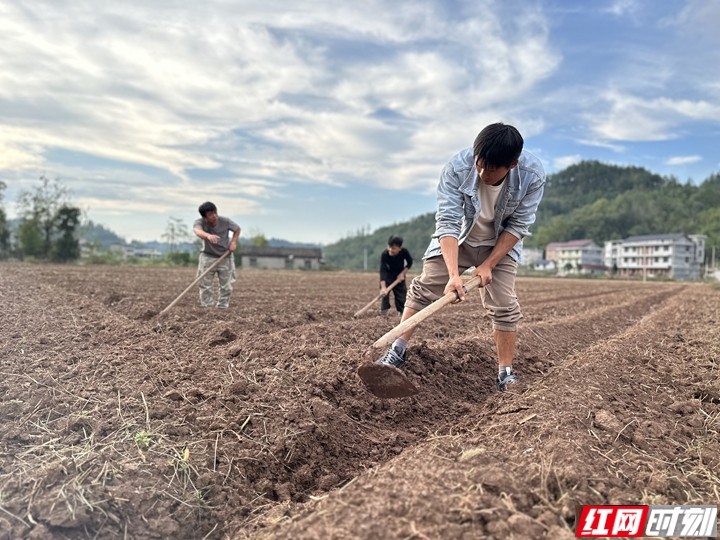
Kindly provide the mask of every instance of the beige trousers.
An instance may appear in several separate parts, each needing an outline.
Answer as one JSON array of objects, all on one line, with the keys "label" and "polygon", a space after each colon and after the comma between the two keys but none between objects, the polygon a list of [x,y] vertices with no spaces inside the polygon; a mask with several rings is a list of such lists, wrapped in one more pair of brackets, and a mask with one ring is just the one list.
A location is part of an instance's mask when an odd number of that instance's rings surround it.
[{"label": "beige trousers", "polygon": [[[517,272],[517,263],[507,254],[492,271],[492,282],[481,289],[482,302],[493,322],[494,329],[502,331],[515,331],[522,316],[515,289],[515,280]],[[424,260],[422,274],[413,279],[407,297],[406,306],[419,311],[426,307],[442,296],[449,277],[443,257],[440,255]],[[458,249],[458,269],[461,274],[470,267],[479,266],[490,254],[494,246],[484,246],[472,247],[462,243]]]}]

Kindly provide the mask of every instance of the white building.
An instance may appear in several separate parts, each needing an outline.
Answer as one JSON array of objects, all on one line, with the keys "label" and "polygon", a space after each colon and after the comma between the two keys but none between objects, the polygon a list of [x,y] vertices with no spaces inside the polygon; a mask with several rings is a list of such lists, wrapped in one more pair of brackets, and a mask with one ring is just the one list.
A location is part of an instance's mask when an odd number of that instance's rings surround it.
[{"label": "white building", "polygon": [[535,263],[543,258],[543,252],[540,248],[527,247],[523,247],[520,258],[519,265],[524,266],[534,266]]},{"label": "white building", "polygon": [[630,277],[659,278],[669,278],[681,280],[695,280],[700,278],[700,269],[705,257],[705,236],[699,235],[671,234],[659,234],[655,235],[632,236],[620,241],[614,240],[605,243],[605,262],[607,266],[617,271],[618,275]]},{"label": "white building", "polygon": [[163,254],[159,250],[150,248],[136,247],[125,245],[119,245],[118,244],[110,246],[110,251],[113,253],[119,254],[124,261],[130,258],[147,259],[157,260],[162,258]]},{"label": "white building", "polygon": [[612,240],[604,242],[604,264],[612,273],[616,273],[619,267],[621,251],[623,240]]},{"label": "white building", "polygon": [[603,262],[603,249],[592,240],[587,239],[564,242],[554,242],[547,245],[546,250],[546,259],[553,261],[556,265],[559,273],[563,275],[570,273],[581,273],[585,274],[596,273],[603,273],[607,270]]},{"label": "white building", "polygon": [[533,262],[531,266],[534,270],[546,272],[553,272],[557,270],[557,266],[553,261],[545,259],[540,259]]},{"label": "white building", "polygon": [[243,268],[284,269],[294,269],[319,270],[322,260],[322,250],[319,248],[297,248],[281,247],[259,246],[240,246],[240,263]]}]

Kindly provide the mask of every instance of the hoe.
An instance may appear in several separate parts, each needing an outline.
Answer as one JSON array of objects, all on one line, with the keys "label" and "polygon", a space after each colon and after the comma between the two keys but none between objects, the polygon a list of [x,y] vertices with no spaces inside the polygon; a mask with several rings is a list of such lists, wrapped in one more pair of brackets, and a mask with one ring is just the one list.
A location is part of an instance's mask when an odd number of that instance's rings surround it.
[{"label": "hoe", "polygon": [[404,279],[404,277],[402,278],[398,277],[389,287],[387,287],[385,295],[382,293],[380,293],[374,298],[369,303],[354,314],[352,318],[357,318],[364,313],[373,306],[373,304],[389,293],[394,287]]},{"label": "hoe", "polygon": [[[392,366],[368,362],[364,362],[358,369],[358,374],[368,390],[377,397],[384,398],[396,398],[407,397],[417,394],[418,390],[400,369]],[[423,321],[447,305],[459,301],[458,294],[454,291],[446,294],[424,309],[402,322],[376,341],[366,355],[367,356],[379,349],[390,346],[394,340],[408,331],[415,328]],[[468,280],[463,287],[465,292],[478,288],[482,282],[480,276],[475,276]]]},{"label": "hoe", "polygon": [[210,266],[201,274],[179,295],[164,309],[157,316],[162,316],[178,303],[180,299],[198,283],[201,279],[218,265],[227,255],[231,253],[230,251],[226,251]]}]

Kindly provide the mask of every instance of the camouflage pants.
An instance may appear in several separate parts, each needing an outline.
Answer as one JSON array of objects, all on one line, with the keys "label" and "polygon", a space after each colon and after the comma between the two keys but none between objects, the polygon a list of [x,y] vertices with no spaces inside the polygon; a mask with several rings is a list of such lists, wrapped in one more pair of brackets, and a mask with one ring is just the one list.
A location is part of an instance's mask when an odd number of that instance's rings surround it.
[{"label": "camouflage pants", "polygon": [[[211,307],[215,305],[213,301],[213,292],[212,288],[214,277],[217,274],[219,283],[219,295],[217,303],[217,307],[224,308],[228,307],[235,277],[235,270],[233,253],[224,259],[211,271],[202,278],[199,283],[199,293],[201,306],[206,307]],[[201,275],[204,271],[217,261],[217,257],[212,257],[204,253],[200,253],[198,264],[197,276]]]}]

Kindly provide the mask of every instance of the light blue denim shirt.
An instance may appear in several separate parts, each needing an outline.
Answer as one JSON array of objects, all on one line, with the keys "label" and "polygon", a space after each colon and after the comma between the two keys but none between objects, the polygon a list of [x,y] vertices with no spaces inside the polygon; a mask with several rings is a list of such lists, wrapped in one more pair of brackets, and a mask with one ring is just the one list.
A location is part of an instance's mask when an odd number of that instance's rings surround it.
[{"label": "light blue denim shirt", "polygon": [[[441,254],[439,239],[448,236],[456,237],[461,244],[467,238],[481,209],[481,202],[478,195],[478,175],[474,161],[473,148],[467,148],[455,155],[443,169],[437,189],[438,209],[436,215],[436,229],[431,242],[424,255],[424,259]],[[523,151],[518,161],[518,166],[510,170],[502,191],[495,206],[495,236],[496,240],[504,230],[511,233],[520,240],[512,249],[509,254],[515,261],[519,261],[522,248],[522,239],[530,234],[528,228],[534,223],[536,211],[542,197],[546,179],[544,169],[539,159],[527,151]]]}]

